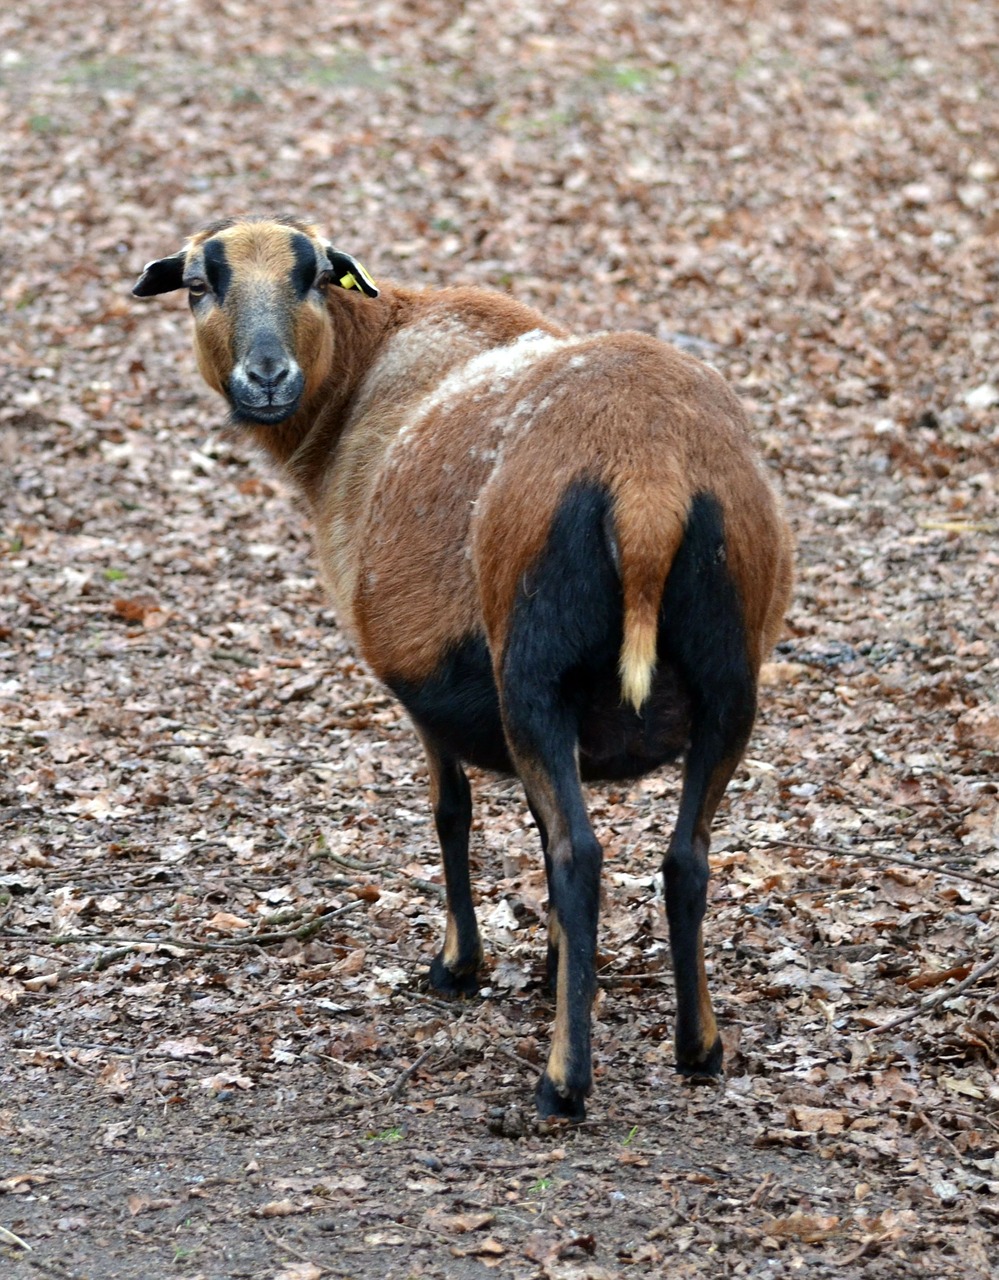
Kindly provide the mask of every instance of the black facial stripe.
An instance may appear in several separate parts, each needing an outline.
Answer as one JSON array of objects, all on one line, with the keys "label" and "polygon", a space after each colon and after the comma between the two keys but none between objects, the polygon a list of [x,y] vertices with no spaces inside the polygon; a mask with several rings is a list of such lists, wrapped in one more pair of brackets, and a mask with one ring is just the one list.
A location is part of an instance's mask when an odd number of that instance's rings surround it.
[{"label": "black facial stripe", "polygon": [[292,237],[291,243],[295,259],[295,264],[292,270],[292,282],[298,298],[305,298],[313,286],[317,272],[316,252],[314,246],[307,236],[296,232]]},{"label": "black facial stripe", "polygon": [[223,302],[231,281],[232,272],[227,260],[224,244],[220,239],[210,239],[204,243],[204,261],[206,277],[209,284],[219,303]]}]

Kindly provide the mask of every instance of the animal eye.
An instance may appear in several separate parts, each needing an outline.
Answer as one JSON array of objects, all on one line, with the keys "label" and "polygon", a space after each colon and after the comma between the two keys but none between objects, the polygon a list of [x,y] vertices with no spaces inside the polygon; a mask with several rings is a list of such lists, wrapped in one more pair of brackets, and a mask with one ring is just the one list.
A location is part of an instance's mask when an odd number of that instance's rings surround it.
[{"label": "animal eye", "polygon": [[333,279],[333,273],[329,270],[320,272],[316,279],[314,288],[318,289],[322,289],[329,285]]},{"label": "animal eye", "polygon": [[207,291],[207,285],[205,281],[199,278],[195,278],[186,282],[189,294],[193,298],[199,298],[205,295]]}]

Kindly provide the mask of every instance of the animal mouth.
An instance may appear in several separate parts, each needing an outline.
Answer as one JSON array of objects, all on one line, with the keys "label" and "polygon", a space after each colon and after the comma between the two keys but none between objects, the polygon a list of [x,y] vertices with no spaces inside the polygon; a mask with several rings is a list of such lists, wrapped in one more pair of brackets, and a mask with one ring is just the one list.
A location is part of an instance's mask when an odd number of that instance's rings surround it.
[{"label": "animal mouth", "polygon": [[234,423],[247,425],[272,425],[284,422],[296,413],[300,406],[306,381],[298,365],[282,356],[281,360],[258,360],[256,364],[238,364],[232,371],[226,389]]},{"label": "animal mouth", "polygon": [[231,400],[232,415],[235,422],[243,424],[257,424],[272,425],[284,421],[293,415],[298,409],[301,397],[296,396],[288,400],[253,403],[234,397]]}]

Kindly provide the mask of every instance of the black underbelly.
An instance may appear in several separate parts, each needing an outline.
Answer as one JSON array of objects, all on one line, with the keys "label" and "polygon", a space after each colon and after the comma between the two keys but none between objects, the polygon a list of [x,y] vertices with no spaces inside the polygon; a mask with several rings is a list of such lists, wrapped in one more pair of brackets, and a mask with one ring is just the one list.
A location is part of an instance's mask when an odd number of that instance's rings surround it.
[{"label": "black underbelly", "polygon": [[[616,663],[597,670],[576,671],[567,675],[564,694],[577,716],[580,774],[584,781],[621,780],[640,777],[680,756],[687,746],[690,728],[690,707],[688,698],[672,666],[661,661],[650,696],[639,715],[630,705],[623,705]],[[508,775],[516,774],[504,736],[490,654],[483,637],[473,637],[451,652],[429,679],[417,683],[395,679],[387,682],[419,728],[442,749],[473,766]]]},{"label": "black underbelly", "polygon": [[619,679],[616,669],[591,682],[581,700],[579,738],[579,769],[584,781],[614,780],[640,777],[681,755],[688,745],[690,729],[690,711],[689,700],[673,669],[662,664],[656,673],[651,694],[639,715],[630,704],[622,704]]},{"label": "black underbelly", "polygon": [[387,684],[400,700],[419,729],[430,737],[438,747],[466,763],[502,774],[515,774],[503,732],[497,691],[489,652],[484,637],[476,636],[467,640],[447,655],[432,675],[422,682],[388,679]]}]

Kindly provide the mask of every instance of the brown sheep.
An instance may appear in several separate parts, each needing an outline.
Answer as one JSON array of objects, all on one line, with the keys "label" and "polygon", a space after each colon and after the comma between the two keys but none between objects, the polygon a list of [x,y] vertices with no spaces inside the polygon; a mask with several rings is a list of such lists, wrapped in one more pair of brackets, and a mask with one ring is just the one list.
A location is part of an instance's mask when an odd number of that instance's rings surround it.
[{"label": "brown sheep", "polygon": [[548,975],[557,995],[552,1045],[535,1097],[540,1115],[581,1119],[592,1084],[590,1033],[602,851],[587,817],[581,781],[635,778],[683,755],[684,778],[677,822],[662,865],[677,1000],[676,1065],[687,1076],[718,1075],[723,1054],[706,982],[701,929],[706,903],[710,825],[754,723],[758,669],[778,635],[791,587],[791,542],[777,500],[751,443],[744,411],[719,374],[689,356],[638,332],[578,337],[511,298],[475,288],[416,289],[374,284],[359,264],[298,219],[221,221],[196,234],[179,253],[147,265],[133,292],[141,296],[188,289],[199,369],[230,406],[232,425],[267,452],[308,501],[316,527],[321,573],[343,624],[374,671],[403,702],[424,745],[447,888],[447,929],[429,979],[440,992],[472,994],[483,955],[469,878],[470,792],[465,763],[519,776],[540,832],[549,887]]}]

